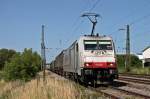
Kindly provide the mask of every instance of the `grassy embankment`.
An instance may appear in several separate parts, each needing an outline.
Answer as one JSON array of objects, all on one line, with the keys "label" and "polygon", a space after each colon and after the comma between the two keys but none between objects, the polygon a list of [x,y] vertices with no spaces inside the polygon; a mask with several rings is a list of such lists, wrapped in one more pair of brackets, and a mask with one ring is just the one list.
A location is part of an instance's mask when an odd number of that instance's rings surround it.
[{"label": "grassy embankment", "polygon": [[[94,97],[94,99],[101,96],[100,94],[90,91],[87,91],[86,88],[83,87],[79,85],[75,84],[75,83],[68,80],[67,80],[56,78],[52,76],[47,76],[46,81],[46,83],[43,83],[43,79],[34,79],[29,82],[25,83],[17,81],[13,82],[6,82],[2,80],[0,82],[0,99],[90,99],[88,98],[93,99]],[[103,99],[105,99],[104,97]]]},{"label": "grassy embankment", "polygon": [[126,55],[124,54],[119,54],[118,53],[117,58],[118,69],[120,73],[125,73],[125,72],[137,74],[150,74],[150,67],[148,67],[142,68],[142,61],[140,60],[139,59],[136,55],[132,54],[130,56],[130,67],[129,65],[127,69],[125,69],[125,67]]},{"label": "grassy embankment", "polygon": [[[150,76],[150,67],[141,68],[143,67],[141,66],[137,67],[130,67],[129,70],[130,70],[129,73],[138,74],[149,74]],[[126,71],[127,70],[123,67],[119,67],[119,69],[118,67],[119,73],[125,73]]]}]

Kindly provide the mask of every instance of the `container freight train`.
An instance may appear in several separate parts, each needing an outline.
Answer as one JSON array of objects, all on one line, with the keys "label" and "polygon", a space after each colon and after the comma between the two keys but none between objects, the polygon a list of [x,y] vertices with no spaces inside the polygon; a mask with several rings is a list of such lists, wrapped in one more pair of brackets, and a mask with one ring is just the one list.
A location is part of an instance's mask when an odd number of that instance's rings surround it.
[{"label": "container freight train", "polygon": [[68,48],[64,50],[56,57],[54,61],[51,62],[50,66],[50,70],[55,72],[61,75],[66,76],[70,78],[73,78],[80,81],[89,84],[87,83],[95,84],[103,82],[112,82],[113,80],[118,78],[118,74],[116,60],[115,47],[112,38],[107,36],[93,36],[89,35],[87,36],[82,36],[77,40]]}]

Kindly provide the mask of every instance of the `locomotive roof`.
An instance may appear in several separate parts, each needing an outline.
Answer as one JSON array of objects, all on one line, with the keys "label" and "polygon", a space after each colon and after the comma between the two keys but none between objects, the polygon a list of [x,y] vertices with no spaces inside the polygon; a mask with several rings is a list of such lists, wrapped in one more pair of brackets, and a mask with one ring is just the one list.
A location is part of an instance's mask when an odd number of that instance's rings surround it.
[{"label": "locomotive roof", "polygon": [[103,35],[105,36],[93,36],[89,35],[85,35],[83,36],[82,36],[78,39],[89,40],[112,40],[112,37],[108,36]]},{"label": "locomotive roof", "polygon": [[87,35],[83,35],[85,36],[80,36],[79,39],[78,39],[71,44],[70,46],[72,46],[72,45],[80,40],[112,40],[112,37],[104,35],[102,36],[97,36],[93,35],[95,36]]},{"label": "locomotive roof", "polygon": [[[93,35],[95,36],[87,35],[83,35],[85,36],[80,36],[79,39],[78,39],[71,44],[70,46],[72,46],[72,45],[80,40],[112,40],[112,37],[104,35],[102,36],[97,36]],[[63,51],[65,51],[64,49]]]}]

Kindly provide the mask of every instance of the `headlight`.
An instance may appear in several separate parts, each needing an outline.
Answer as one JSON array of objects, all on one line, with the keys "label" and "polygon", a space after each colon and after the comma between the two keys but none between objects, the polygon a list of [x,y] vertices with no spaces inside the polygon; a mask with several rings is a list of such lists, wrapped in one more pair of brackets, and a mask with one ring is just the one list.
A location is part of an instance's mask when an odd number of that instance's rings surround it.
[{"label": "headlight", "polygon": [[92,66],[92,63],[88,63],[86,62],[85,61],[84,66],[89,67],[87,66]]},{"label": "headlight", "polygon": [[107,62],[107,66],[112,67],[116,66],[116,63],[114,62]]}]

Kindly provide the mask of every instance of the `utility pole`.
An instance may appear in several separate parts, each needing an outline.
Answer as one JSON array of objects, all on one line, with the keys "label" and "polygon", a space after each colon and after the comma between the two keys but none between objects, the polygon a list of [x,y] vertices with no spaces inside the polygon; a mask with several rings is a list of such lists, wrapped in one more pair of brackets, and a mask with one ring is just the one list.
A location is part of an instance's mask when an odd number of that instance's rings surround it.
[{"label": "utility pole", "polygon": [[126,70],[129,71],[130,61],[130,29],[129,25],[127,25],[127,29],[126,32],[127,30],[126,39]]},{"label": "utility pole", "polygon": [[43,71],[43,81],[45,81],[45,74],[46,60],[45,53],[45,49],[44,36],[44,25],[42,25],[42,33],[41,37],[42,35],[41,44],[41,55],[42,59],[41,64],[41,68]]}]

